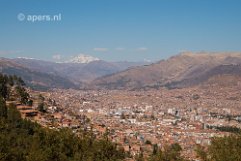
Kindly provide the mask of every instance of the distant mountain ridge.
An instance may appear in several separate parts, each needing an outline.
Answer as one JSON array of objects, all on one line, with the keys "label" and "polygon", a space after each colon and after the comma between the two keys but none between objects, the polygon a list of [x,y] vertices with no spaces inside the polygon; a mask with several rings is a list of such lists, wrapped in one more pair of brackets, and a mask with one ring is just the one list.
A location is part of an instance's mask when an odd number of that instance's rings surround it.
[{"label": "distant mountain ridge", "polygon": [[88,61],[88,63],[58,63],[29,58],[18,58],[12,59],[2,58],[0,59],[1,65],[1,72],[8,74],[15,74],[22,77],[29,85],[40,89],[59,88],[84,88],[86,83],[90,82],[90,81],[102,76],[110,74],[123,70],[127,69],[129,67],[141,65],[145,64],[147,62],[109,62],[98,60]]},{"label": "distant mountain ridge", "polygon": [[90,87],[94,88],[115,89],[128,89],[151,88],[165,87],[170,88],[182,88],[197,85],[206,81],[211,77],[216,75],[223,74],[230,74],[235,75],[239,74],[240,70],[241,58],[241,53],[237,52],[219,53],[213,53],[203,52],[195,53],[189,52],[185,52],[178,55],[170,57],[169,59],[160,61],[149,65],[137,67],[116,73],[106,76],[98,78],[91,82]]},{"label": "distant mountain ridge", "polygon": [[205,82],[210,80],[213,77],[224,75],[227,76],[233,76],[240,77],[241,79],[241,66],[240,64],[236,65],[232,64],[220,65],[213,68],[206,72],[191,78],[184,79],[180,81],[176,82],[174,82],[165,85],[169,88],[182,88],[197,85]]},{"label": "distant mountain ridge", "polygon": [[201,52],[197,53],[185,52],[165,60],[161,60],[155,63],[147,64],[144,62],[108,62],[101,60],[97,60],[86,63],[56,63],[42,60],[21,58],[9,59],[4,58],[0,59],[0,72],[8,74],[15,74],[22,77],[26,83],[33,87],[41,89],[58,88],[94,89],[129,89],[133,90],[165,87],[170,89],[175,88],[184,88],[199,85],[204,83],[215,77],[215,80],[223,78],[222,75],[229,75],[225,79],[234,77],[237,81],[236,77],[241,77],[241,53],[237,52],[221,53],[215,53]]},{"label": "distant mountain ridge", "polygon": [[14,62],[9,59],[5,59],[1,58],[0,61],[0,72],[4,74],[21,76],[22,78],[28,86],[34,88],[34,89],[45,90],[51,88],[76,88],[77,86],[73,83],[67,79],[59,76],[57,75],[40,72],[32,70]]},{"label": "distant mountain ridge", "polygon": [[116,72],[121,71],[133,66],[139,66],[147,63],[145,62],[108,62],[101,60],[92,61],[88,63],[58,63],[47,61],[32,59],[21,59],[15,58],[17,59],[10,59],[16,63],[36,71],[44,72],[45,73],[58,75],[67,79],[68,79],[77,84],[91,81],[99,77],[111,74]]}]

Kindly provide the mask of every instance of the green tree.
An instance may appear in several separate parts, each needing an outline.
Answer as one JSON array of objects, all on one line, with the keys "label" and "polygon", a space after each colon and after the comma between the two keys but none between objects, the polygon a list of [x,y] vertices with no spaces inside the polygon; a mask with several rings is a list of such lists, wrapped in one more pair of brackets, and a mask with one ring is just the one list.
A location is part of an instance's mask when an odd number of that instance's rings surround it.
[{"label": "green tree", "polygon": [[152,144],[150,140],[146,140],[145,144],[153,145]]},{"label": "green tree", "polygon": [[138,161],[144,161],[144,157],[142,151],[141,153],[135,156],[135,160]]},{"label": "green tree", "polygon": [[168,146],[166,146],[165,145],[164,150],[162,150],[158,151],[157,153],[152,155],[150,158],[151,161],[184,161],[184,158],[181,157],[181,153],[182,149],[180,145],[177,143],[175,143]]},{"label": "green tree", "polygon": [[235,134],[237,135],[231,134],[233,135],[222,137],[218,137],[212,138],[211,143],[208,147],[201,147],[199,144],[196,149],[196,153],[199,158],[204,161],[237,161],[241,160],[241,134]]},{"label": "green tree", "polygon": [[25,86],[26,85],[24,81],[23,81],[21,77],[16,77],[16,81],[18,86]]},{"label": "green tree", "polygon": [[40,103],[37,108],[39,111],[45,113],[46,111],[44,104],[45,103]]},{"label": "green tree", "polygon": [[5,100],[8,96],[8,92],[7,81],[7,76],[5,75],[0,74],[0,96],[2,96]]},{"label": "green tree", "polygon": [[8,84],[11,86],[15,85],[14,84],[14,81],[13,76],[10,75],[8,80]]},{"label": "green tree", "polygon": [[156,155],[158,152],[158,146],[159,145],[155,144],[153,146],[153,155]]},{"label": "green tree", "polygon": [[33,100],[29,99],[31,100],[28,100],[27,105],[29,106],[33,106]]},{"label": "green tree", "polygon": [[28,103],[30,95],[26,92],[25,88],[20,86],[17,86],[16,89],[16,91],[20,97],[20,101],[21,103],[26,105]]},{"label": "green tree", "polygon": [[5,101],[1,95],[0,97],[0,118],[7,118],[7,107]]},{"label": "green tree", "polygon": [[207,154],[206,150],[205,152],[205,147],[198,145],[197,146],[195,150],[196,153],[199,158],[203,161],[208,161]]},{"label": "green tree", "polygon": [[11,122],[12,123],[19,123],[21,119],[21,116],[16,107],[16,105],[12,104],[10,104],[7,111],[7,120]]},{"label": "green tree", "polygon": [[43,102],[45,99],[40,93],[38,97],[39,99],[39,100]]}]

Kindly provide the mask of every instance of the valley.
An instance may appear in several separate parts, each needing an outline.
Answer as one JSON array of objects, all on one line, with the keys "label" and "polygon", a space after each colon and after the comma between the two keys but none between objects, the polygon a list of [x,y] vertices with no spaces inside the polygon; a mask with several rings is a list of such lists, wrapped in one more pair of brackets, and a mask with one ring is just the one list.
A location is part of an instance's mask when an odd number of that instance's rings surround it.
[{"label": "valley", "polygon": [[[198,86],[190,88],[169,90],[164,88],[158,90],[138,91],[114,90],[93,91],[67,90],[56,89],[52,91],[41,93],[46,99],[46,108],[48,113],[35,118],[38,122],[44,126],[56,128],[68,127],[79,133],[75,130],[77,126],[83,130],[91,130],[98,137],[108,134],[109,139],[124,148],[125,152],[129,153],[133,157],[142,154],[146,157],[152,154],[154,145],[161,149],[169,144],[178,142],[183,149],[182,156],[190,160],[197,159],[195,150],[197,145],[206,146],[211,145],[211,138],[218,137],[228,136],[232,133],[232,129],[236,130],[241,128],[241,116],[240,107],[241,95],[239,91],[241,88],[241,78],[239,78],[236,86],[228,84],[213,83],[213,78],[208,83]],[[54,101],[54,106],[50,103]]]},{"label": "valley", "polygon": [[[2,72],[6,74],[20,74],[30,85],[36,83],[50,87],[43,90],[37,90],[30,86],[26,89],[30,94],[30,98],[34,102],[32,106],[26,105],[16,105],[22,117],[37,123],[46,128],[54,130],[69,129],[78,136],[82,136],[84,132],[92,133],[95,138],[99,138],[106,137],[124,151],[128,156],[125,160],[132,160],[140,156],[146,159],[153,155],[155,149],[164,149],[169,145],[173,145],[177,143],[182,149],[180,156],[191,161],[199,158],[196,151],[197,147],[207,147],[212,145],[212,138],[230,136],[241,132],[241,114],[240,110],[241,94],[241,71],[239,59],[241,55],[236,53],[215,54],[197,53],[199,54],[185,53],[149,65],[132,67],[116,73],[102,76],[87,82],[81,87],[71,81],[71,77],[58,73],[56,68],[67,68],[66,70],[72,69],[74,73],[83,71],[73,67],[86,66],[91,64],[56,64],[48,62],[50,66],[45,65],[39,60],[18,59],[14,61],[23,62],[18,64],[9,59],[2,60],[1,67]],[[11,101],[7,101],[6,104],[11,104]],[[54,75],[51,71],[57,71]]]}]

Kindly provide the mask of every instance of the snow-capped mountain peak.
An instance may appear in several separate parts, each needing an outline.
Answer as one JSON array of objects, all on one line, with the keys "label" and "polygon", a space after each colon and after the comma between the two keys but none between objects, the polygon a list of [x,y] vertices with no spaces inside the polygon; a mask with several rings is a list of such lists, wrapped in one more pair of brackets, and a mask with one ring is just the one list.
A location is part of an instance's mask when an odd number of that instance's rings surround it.
[{"label": "snow-capped mountain peak", "polygon": [[21,59],[30,60],[36,60],[38,59],[27,57],[17,57],[17,59]]},{"label": "snow-capped mountain peak", "polygon": [[69,63],[90,63],[91,62],[100,60],[101,59],[88,55],[81,54],[72,58],[68,61],[66,62]]}]

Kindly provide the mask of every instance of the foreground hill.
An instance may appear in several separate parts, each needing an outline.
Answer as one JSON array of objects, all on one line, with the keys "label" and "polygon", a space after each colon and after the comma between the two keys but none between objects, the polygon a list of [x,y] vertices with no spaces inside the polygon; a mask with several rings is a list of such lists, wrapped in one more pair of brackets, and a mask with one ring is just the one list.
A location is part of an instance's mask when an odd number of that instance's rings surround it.
[{"label": "foreground hill", "polygon": [[[38,123],[32,122],[30,118],[22,118],[14,102],[22,103],[21,105],[31,109],[32,104],[29,104],[30,95],[21,84],[26,84],[21,80],[23,79],[13,76],[0,75],[0,130],[1,128],[0,137],[0,160],[3,161],[88,161],[101,161],[105,160],[114,161],[122,160],[126,157],[124,151],[114,143],[108,140],[108,138],[104,136],[97,139],[91,131],[90,132],[79,129],[78,134],[73,133],[71,129],[63,128],[58,130],[54,129],[49,129],[45,127],[41,127]],[[6,100],[10,100],[11,95],[11,103],[7,106]],[[23,98],[27,100],[18,102],[18,100],[22,100]],[[21,89],[21,92],[18,90]]]},{"label": "foreground hill", "polygon": [[110,75],[104,77],[98,78],[92,82],[90,86],[95,88],[118,89],[125,89],[148,88],[157,88],[163,86],[170,88],[181,88],[196,85],[201,83],[207,80],[211,77],[215,75],[224,74],[231,74],[235,75],[240,73],[241,53],[205,53],[207,52],[195,53],[186,52],[170,58],[166,60],[162,60],[156,63],[149,65],[131,68],[121,72]]}]

